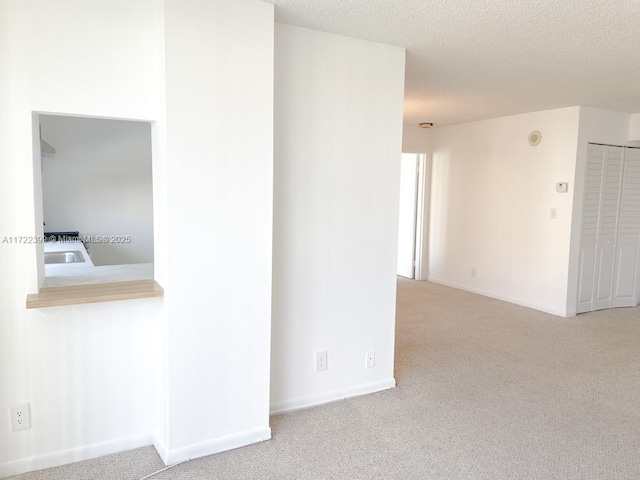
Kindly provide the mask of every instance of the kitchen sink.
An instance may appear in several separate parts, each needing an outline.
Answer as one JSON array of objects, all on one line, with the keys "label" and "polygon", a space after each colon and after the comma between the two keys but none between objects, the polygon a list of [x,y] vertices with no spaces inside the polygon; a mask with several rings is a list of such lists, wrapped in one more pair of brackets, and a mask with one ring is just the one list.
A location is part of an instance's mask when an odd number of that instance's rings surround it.
[{"label": "kitchen sink", "polygon": [[45,264],[53,264],[74,263],[83,262],[85,261],[81,251],[64,251],[62,252],[45,252]]}]

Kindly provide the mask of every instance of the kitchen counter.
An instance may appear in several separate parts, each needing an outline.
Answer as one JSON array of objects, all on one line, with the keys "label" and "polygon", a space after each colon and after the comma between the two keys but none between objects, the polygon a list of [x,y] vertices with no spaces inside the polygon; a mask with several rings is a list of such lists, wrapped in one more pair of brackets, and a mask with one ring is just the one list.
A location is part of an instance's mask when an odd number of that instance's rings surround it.
[{"label": "kitchen counter", "polygon": [[44,246],[45,253],[71,251],[80,251],[85,261],[81,262],[52,264],[45,264],[45,277],[42,288],[102,283],[111,283],[125,281],[152,280],[154,275],[153,263],[95,266],[82,242],[78,241],[68,241],[64,242],[47,242]]},{"label": "kitchen counter", "polygon": [[47,242],[44,246],[45,253],[53,252],[80,251],[85,261],[81,262],[50,264],[45,264],[45,277],[39,293],[27,295],[26,308],[34,308],[122,300],[163,296],[164,292],[161,286],[154,281],[154,268],[153,263],[95,266],[82,242]]},{"label": "kitchen counter", "polygon": [[42,286],[43,288],[64,286],[83,285],[102,283],[109,283],[125,281],[153,280],[154,274],[153,263],[100,266],[87,265],[84,263],[78,263],[74,264],[55,264],[45,265],[45,271],[46,275]]}]

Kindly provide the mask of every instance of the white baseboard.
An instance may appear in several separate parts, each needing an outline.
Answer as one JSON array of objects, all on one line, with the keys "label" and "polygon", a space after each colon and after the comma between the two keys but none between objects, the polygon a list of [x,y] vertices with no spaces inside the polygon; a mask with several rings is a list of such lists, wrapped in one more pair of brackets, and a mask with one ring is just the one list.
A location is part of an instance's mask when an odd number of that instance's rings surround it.
[{"label": "white baseboard", "polygon": [[291,399],[276,403],[271,405],[271,414],[275,414],[280,413],[307,408],[348,398],[373,393],[384,390],[395,388],[396,384],[394,377],[384,380],[352,387],[325,392],[308,396]]},{"label": "white baseboard", "polygon": [[565,317],[569,316],[566,310],[559,310],[547,307],[547,306],[527,302],[520,299],[511,297],[477,288],[466,285],[448,281],[432,277],[430,277],[427,281],[437,284],[466,291],[488,297],[540,311],[561,317]]},{"label": "white baseboard", "polygon": [[202,442],[171,450],[157,436],[153,444],[166,466],[168,466],[206,456],[265,441],[271,439],[271,429],[268,427],[243,431]]},{"label": "white baseboard", "polygon": [[160,439],[159,435],[156,435],[154,439],[153,445],[157,452],[160,457],[165,465],[168,465],[169,452],[167,447],[165,443]]},{"label": "white baseboard", "polygon": [[0,463],[0,478],[17,475],[28,472],[50,468],[66,464],[82,461],[151,445],[153,444],[153,435],[149,434],[142,434],[89,445],[45,454],[28,457],[8,462]]}]

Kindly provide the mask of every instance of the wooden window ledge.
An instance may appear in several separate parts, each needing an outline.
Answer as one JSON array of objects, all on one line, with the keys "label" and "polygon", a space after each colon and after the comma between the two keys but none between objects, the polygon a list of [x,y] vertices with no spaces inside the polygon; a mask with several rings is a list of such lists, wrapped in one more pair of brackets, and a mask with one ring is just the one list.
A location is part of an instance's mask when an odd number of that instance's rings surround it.
[{"label": "wooden window ledge", "polygon": [[104,302],[124,300],[141,298],[160,297],[164,295],[164,290],[155,280],[139,280],[137,281],[130,281],[71,286],[42,288],[38,294],[27,294],[26,309]]}]

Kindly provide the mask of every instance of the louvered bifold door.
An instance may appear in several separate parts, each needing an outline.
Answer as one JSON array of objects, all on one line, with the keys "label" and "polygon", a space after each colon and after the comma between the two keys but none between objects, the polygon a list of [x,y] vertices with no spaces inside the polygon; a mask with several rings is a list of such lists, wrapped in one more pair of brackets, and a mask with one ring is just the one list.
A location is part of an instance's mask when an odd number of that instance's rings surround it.
[{"label": "louvered bifold door", "polygon": [[594,301],[594,310],[606,309],[612,307],[614,273],[615,269],[616,247],[620,201],[621,185],[623,169],[624,151],[623,147],[606,146],[605,150],[603,182],[601,193],[600,212],[598,226],[596,273],[596,278]]},{"label": "louvered bifold door", "polygon": [[624,166],[622,182],[617,244],[613,302],[613,307],[629,307],[637,305],[638,277],[640,254],[639,248],[640,244],[640,150],[635,148],[625,148]]},{"label": "louvered bifold door", "polygon": [[582,228],[581,233],[577,313],[592,311],[594,307],[593,303],[596,277],[596,258],[598,234],[598,227],[600,214],[604,167],[605,146],[589,144],[586,170],[585,189],[583,203]]}]

